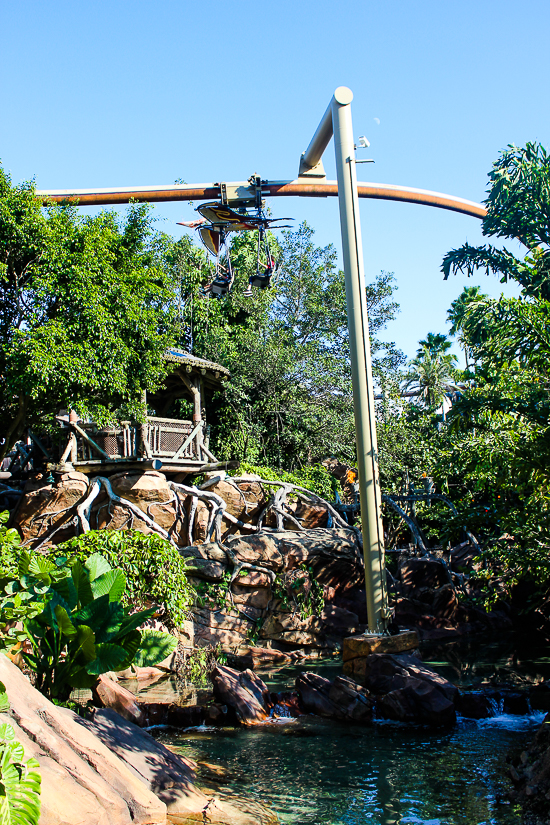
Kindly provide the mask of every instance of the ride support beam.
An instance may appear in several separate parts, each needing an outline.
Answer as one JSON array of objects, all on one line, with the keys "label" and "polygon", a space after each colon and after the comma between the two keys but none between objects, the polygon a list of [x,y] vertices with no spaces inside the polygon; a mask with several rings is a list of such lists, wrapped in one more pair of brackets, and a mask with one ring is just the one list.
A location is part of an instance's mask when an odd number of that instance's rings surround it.
[{"label": "ride support beam", "polygon": [[352,92],[346,87],[340,87],[335,91],[331,104],[338,186],[339,205],[345,280],[356,437],[356,445],[365,575],[368,627],[370,633],[380,633],[386,630],[388,617],[386,591],[384,577],[384,538],[381,514],[381,494],[379,478],[377,441],[369,327],[366,300],[363,255],[351,110]]},{"label": "ride support beam", "polygon": [[[48,190],[37,190],[36,194],[43,204],[54,203],[71,203],[83,206],[93,206],[127,204],[132,200],[147,202],[161,202],[215,200],[220,198],[220,186],[212,183],[186,185],[166,185],[84,189]],[[362,182],[357,184],[358,197],[412,203],[450,210],[482,219],[487,214],[484,205],[451,195],[427,190],[390,184]],[[303,177],[295,180],[268,181],[261,186],[267,197],[334,197],[338,195],[338,181],[316,180]],[[248,181],[231,182],[233,187],[248,187]]]}]

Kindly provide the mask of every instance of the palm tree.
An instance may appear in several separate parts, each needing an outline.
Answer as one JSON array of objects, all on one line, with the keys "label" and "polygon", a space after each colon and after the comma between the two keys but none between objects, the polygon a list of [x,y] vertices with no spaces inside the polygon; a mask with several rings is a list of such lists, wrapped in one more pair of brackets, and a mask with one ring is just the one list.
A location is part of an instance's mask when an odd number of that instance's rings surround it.
[{"label": "palm tree", "polygon": [[436,333],[429,332],[424,340],[419,341],[419,348],[417,351],[417,357],[421,357],[426,349],[433,357],[447,354],[452,346],[452,342],[449,341],[446,335],[440,333],[434,334]]},{"label": "palm tree", "polygon": [[417,357],[410,362],[406,380],[405,388],[415,390],[421,398],[425,406],[429,408],[442,404],[448,392],[458,389],[455,383],[457,357],[453,354],[439,353],[433,354],[427,346],[423,345],[419,350]]},{"label": "palm tree", "polygon": [[452,302],[447,314],[448,320],[451,324],[450,335],[457,335],[459,342],[464,350],[466,370],[470,368],[469,357],[469,350],[463,327],[464,321],[468,311],[473,303],[485,300],[488,296],[481,292],[479,285],[478,286],[465,287],[460,295]]}]

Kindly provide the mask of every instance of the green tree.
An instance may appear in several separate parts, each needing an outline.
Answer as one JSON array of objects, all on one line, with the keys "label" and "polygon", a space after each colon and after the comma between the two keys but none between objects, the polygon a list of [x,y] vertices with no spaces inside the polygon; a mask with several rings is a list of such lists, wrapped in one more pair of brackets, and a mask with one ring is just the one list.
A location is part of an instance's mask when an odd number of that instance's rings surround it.
[{"label": "green tree", "polygon": [[434,354],[424,344],[419,351],[417,357],[410,362],[404,387],[413,391],[417,391],[420,402],[430,409],[440,405],[448,392],[456,389],[455,379],[457,374],[456,365],[456,356],[452,354]]},{"label": "green tree", "polygon": [[142,389],[158,387],[166,369],[161,355],[177,336],[177,285],[167,255],[173,242],[153,229],[149,206],[133,205],[121,221],[113,212],[102,212],[94,217],[83,216],[72,206],[40,208],[32,182],[14,186],[0,166],[0,428],[6,440],[0,450],[2,456],[20,436],[26,426],[49,427],[57,409],[75,407],[82,415],[93,414],[97,421],[112,419],[119,407],[128,415],[142,416]]},{"label": "green tree", "polygon": [[483,235],[520,240],[528,250],[523,261],[505,249],[499,249],[489,244],[474,248],[467,243],[457,250],[451,250],[444,258],[442,268],[446,280],[450,274],[464,273],[470,278],[478,269],[501,276],[502,283],[512,278],[521,285],[526,296],[550,300],[550,157],[540,143],[527,143],[523,149],[510,144],[494,164],[489,176],[488,196],[484,203],[488,209],[482,224]]},{"label": "green tree", "polygon": [[[213,432],[217,454],[225,458],[238,458],[291,470],[334,453],[351,460],[354,456],[354,434],[344,278],[337,265],[334,247],[315,247],[312,229],[304,223],[297,231],[284,233],[277,251],[281,269],[271,288],[248,299],[242,295],[256,261],[255,238],[245,234],[234,237],[232,255],[237,275],[231,294],[221,302],[206,302],[195,293],[193,303],[196,353],[220,362],[230,369],[232,377],[223,396],[216,400]],[[366,289],[373,344],[374,373],[380,381],[404,359],[393,345],[380,343],[375,336],[396,313],[397,305],[392,301],[393,276],[384,272]]]},{"label": "green tree", "polygon": [[448,253],[443,262],[445,277],[454,271],[472,275],[478,268],[518,282],[522,290],[521,297],[492,299],[475,288],[466,288],[448,311],[453,333],[457,332],[475,361],[474,380],[451,410],[435,472],[440,484],[448,489],[463,518],[471,524],[484,541],[488,574],[505,572],[508,585],[526,577],[544,589],[550,582],[550,471],[550,398],[548,377],[550,301],[549,258],[550,224],[550,159],[541,144],[528,143],[525,148],[509,146],[492,167],[483,230],[486,235],[520,240],[528,250],[522,261],[507,250],[487,245],[475,248],[467,245]]},{"label": "green tree", "polygon": [[452,346],[452,342],[448,340],[447,336],[443,334],[429,332],[424,340],[419,341],[419,347],[417,351],[417,356],[423,356],[426,349],[432,357],[435,357],[447,354]]},{"label": "green tree", "polygon": [[488,296],[482,293],[479,286],[465,286],[459,297],[452,302],[447,314],[448,321],[451,325],[450,331],[450,335],[457,336],[458,340],[464,351],[466,370],[468,371],[470,367],[470,354],[465,334],[462,328],[464,323],[465,317],[468,310],[473,302],[486,299]]}]

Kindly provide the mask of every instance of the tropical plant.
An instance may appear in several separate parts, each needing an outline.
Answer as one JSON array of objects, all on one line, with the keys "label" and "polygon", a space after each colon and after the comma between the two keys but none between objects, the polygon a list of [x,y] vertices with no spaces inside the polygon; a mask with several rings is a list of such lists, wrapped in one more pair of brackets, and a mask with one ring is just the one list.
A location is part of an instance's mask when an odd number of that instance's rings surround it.
[{"label": "tropical plant", "polygon": [[482,224],[483,235],[519,240],[527,247],[527,254],[523,261],[505,249],[498,249],[491,245],[473,247],[466,243],[459,250],[451,250],[444,258],[442,268],[446,280],[453,273],[463,273],[470,277],[477,269],[499,275],[503,283],[511,278],[520,284],[526,296],[550,300],[550,215],[549,211],[550,191],[550,157],[540,143],[527,143],[523,149],[510,144],[494,164],[489,176],[488,196],[484,203],[488,209]]},{"label": "tropical plant", "polygon": [[432,353],[427,346],[422,346],[417,357],[410,362],[404,387],[417,392],[422,404],[429,408],[436,407],[442,403],[447,393],[456,389],[456,356],[449,354]]},{"label": "tropical plant", "polygon": [[[51,698],[67,700],[73,688],[90,688],[100,674],[113,670],[123,670],[131,665],[152,666],[167,657],[177,646],[176,638],[160,631],[137,629],[155,614],[155,608],[133,613],[119,603],[127,584],[123,572],[113,568],[99,553],[92,554],[83,565],[76,557],[69,562],[64,558],[54,560],[23,550],[20,556],[18,574],[1,579],[0,586],[4,594],[0,599],[0,645],[10,652],[26,641],[32,646],[32,653],[28,652],[24,643],[21,649],[24,660],[36,675],[36,687]],[[17,625],[20,621],[22,630]]]},{"label": "tropical plant", "polygon": [[426,350],[429,352],[432,357],[435,357],[447,354],[452,346],[452,342],[448,340],[447,336],[443,334],[429,332],[424,340],[419,341],[419,347],[417,351],[417,356],[422,356]]},{"label": "tropical plant", "polygon": [[[38,771],[39,764],[33,757],[24,762],[24,748],[15,738],[14,728],[9,723],[0,723],[0,825],[38,825],[40,814],[40,795],[41,777]],[[0,681],[0,712],[6,712],[10,707],[5,685]]]},{"label": "tropical plant", "polygon": [[18,563],[18,551],[21,543],[21,539],[17,530],[13,528],[7,528],[6,525],[10,517],[9,511],[0,512],[0,576],[4,576],[16,572]]},{"label": "tropical plant", "polygon": [[449,332],[451,336],[457,336],[458,340],[464,351],[466,371],[469,371],[471,365],[469,348],[466,334],[463,329],[463,327],[466,315],[474,302],[484,300],[488,297],[482,293],[479,286],[466,286],[458,297],[452,302],[447,314],[448,321],[451,325]]},{"label": "tropical plant", "polygon": [[181,626],[188,616],[188,610],[195,598],[195,592],[187,576],[187,563],[174,546],[157,534],[146,535],[136,530],[100,530],[88,532],[66,542],[58,548],[59,552],[84,562],[95,553],[100,553],[108,563],[122,571],[126,578],[126,587],[120,601],[124,606],[144,608],[152,603],[161,611],[163,621],[168,627]]}]

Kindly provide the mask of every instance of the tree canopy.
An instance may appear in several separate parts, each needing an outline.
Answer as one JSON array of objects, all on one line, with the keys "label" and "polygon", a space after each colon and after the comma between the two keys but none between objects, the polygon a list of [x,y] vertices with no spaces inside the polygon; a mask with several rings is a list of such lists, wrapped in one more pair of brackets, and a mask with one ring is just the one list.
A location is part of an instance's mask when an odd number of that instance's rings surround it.
[{"label": "tree canopy", "polygon": [[[316,247],[313,229],[305,224],[272,240],[280,266],[271,288],[247,298],[243,292],[256,265],[256,243],[251,233],[235,233],[230,250],[237,276],[232,291],[221,301],[204,298],[200,288],[210,277],[211,263],[188,236],[177,240],[156,230],[150,207],[133,203],[122,218],[110,210],[88,217],[73,205],[41,207],[31,182],[15,186],[0,167],[0,425],[6,451],[27,427],[51,429],[56,411],[72,408],[102,424],[121,418],[141,418],[147,413],[142,402],[144,389],[155,391],[165,376],[164,351],[175,344],[229,368],[232,381],[209,402],[208,419],[212,426],[212,445],[219,457],[265,463],[291,470],[335,453],[353,462],[355,449],[344,278],[337,266],[334,247]],[[367,289],[375,375],[380,384],[391,382],[404,359],[393,344],[380,343],[375,336],[399,310],[392,297],[394,276],[383,272]],[[186,411],[184,402],[170,413],[180,418]]]},{"label": "tree canopy", "polygon": [[173,274],[167,260],[169,240],[154,230],[148,206],[132,205],[122,221],[112,212],[102,212],[94,217],[82,216],[74,206],[40,208],[32,182],[13,187],[9,177],[0,167],[0,426],[6,440],[3,448],[8,448],[28,424],[47,426],[56,410],[72,407],[101,421],[111,418],[117,409],[124,408],[127,415],[141,415],[142,389],[158,386],[166,369],[161,355],[175,341],[177,301]]}]

